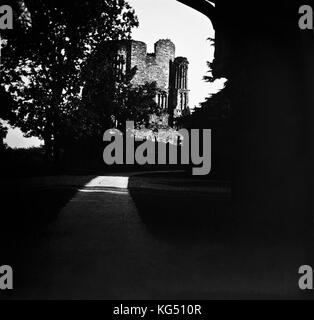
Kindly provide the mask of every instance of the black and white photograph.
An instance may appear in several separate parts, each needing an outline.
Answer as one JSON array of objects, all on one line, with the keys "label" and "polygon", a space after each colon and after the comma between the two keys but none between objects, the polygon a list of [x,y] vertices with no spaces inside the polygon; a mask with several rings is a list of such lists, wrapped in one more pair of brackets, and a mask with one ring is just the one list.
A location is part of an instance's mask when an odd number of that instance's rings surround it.
[{"label": "black and white photograph", "polygon": [[112,301],[107,309],[108,319],[134,319],[185,316],[189,319],[209,319],[206,302],[217,300],[313,300],[314,236],[314,37],[313,6],[311,1],[285,0],[257,2],[213,0],[0,0],[0,300],[93,300]]}]

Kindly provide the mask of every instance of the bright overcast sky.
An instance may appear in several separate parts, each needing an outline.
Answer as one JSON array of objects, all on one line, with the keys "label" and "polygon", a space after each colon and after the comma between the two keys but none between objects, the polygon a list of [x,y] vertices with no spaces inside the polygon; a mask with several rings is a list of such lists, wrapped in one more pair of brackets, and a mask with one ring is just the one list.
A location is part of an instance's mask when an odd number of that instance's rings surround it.
[{"label": "bright overcast sky", "polygon": [[[183,56],[188,58],[189,62],[189,78],[190,100],[190,108],[197,106],[202,102],[212,93],[219,91],[223,86],[224,81],[220,80],[213,85],[203,81],[203,76],[207,73],[208,69],[206,62],[213,59],[214,53],[214,47],[210,45],[209,37],[214,38],[214,31],[210,20],[204,15],[174,0],[129,0],[130,5],[134,8],[139,19],[140,27],[134,30],[132,35],[133,39],[145,42],[148,47],[148,52],[154,52],[154,43],[161,39],[169,39],[173,41],[176,47],[176,56]],[[24,138],[19,129],[10,129],[5,141],[9,146],[18,148],[25,147],[37,146],[42,143],[36,138]]]},{"label": "bright overcast sky", "polygon": [[148,52],[154,52],[154,43],[161,39],[169,39],[173,41],[176,47],[176,56],[180,56],[187,57],[189,61],[189,78],[190,100],[190,108],[197,106],[202,102],[212,93],[215,93],[223,87],[223,81],[217,81],[214,85],[204,82],[203,78],[208,71],[207,61],[212,61],[214,54],[214,48],[207,39],[214,38],[215,33],[211,22],[206,16],[195,10],[175,0],[129,0],[130,5],[134,8],[139,20],[139,28],[133,30],[132,36],[134,40],[144,41],[148,47]]}]

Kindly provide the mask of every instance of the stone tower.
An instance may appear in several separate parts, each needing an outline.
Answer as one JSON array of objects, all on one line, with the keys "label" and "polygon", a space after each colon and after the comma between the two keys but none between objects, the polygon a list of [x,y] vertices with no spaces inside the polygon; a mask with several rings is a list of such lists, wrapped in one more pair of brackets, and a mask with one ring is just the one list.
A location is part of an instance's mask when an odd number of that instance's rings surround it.
[{"label": "stone tower", "polygon": [[180,117],[185,114],[189,113],[189,100],[188,77],[188,69],[189,63],[186,57],[177,57],[172,64],[171,68],[170,87],[171,105],[173,112],[173,117],[176,118]]},{"label": "stone tower", "polygon": [[183,115],[189,111],[188,68],[189,64],[187,58],[181,57],[175,58],[175,45],[170,39],[161,39],[155,43],[154,49],[154,53],[147,53],[147,46],[144,42],[132,40],[110,41],[107,44],[112,52],[116,55],[117,69],[121,74],[121,79],[124,73],[136,67],[137,70],[131,82],[134,87],[156,81],[158,90],[155,100],[158,105],[168,113],[171,125],[174,119]]}]

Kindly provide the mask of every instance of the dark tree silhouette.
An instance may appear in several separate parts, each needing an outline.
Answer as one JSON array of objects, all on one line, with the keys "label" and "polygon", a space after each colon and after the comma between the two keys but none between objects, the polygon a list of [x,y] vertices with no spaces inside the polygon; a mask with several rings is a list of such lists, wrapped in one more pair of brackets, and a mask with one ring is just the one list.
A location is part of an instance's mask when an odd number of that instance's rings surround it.
[{"label": "dark tree silhouette", "polygon": [[11,125],[20,127],[27,136],[36,136],[44,139],[47,154],[57,160],[60,149],[74,130],[69,126],[73,123],[72,119],[81,115],[78,111],[81,94],[82,84],[81,71],[96,47],[103,41],[129,38],[133,27],[138,25],[137,19],[133,10],[126,0],[107,1],[103,0],[93,1],[73,1],[69,2],[60,0],[40,1],[30,0],[25,2],[17,1],[10,1],[15,11],[15,16],[19,16],[13,32],[1,33],[8,42],[2,52],[2,59],[1,76],[3,80],[1,85],[6,87],[14,101],[13,106],[4,118],[8,120]]},{"label": "dark tree silhouette", "polygon": [[[134,86],[131,81],[137,71],[136,67],[129,70],[126,68],[122,70],[117,66],[117,55],[112,42],[105,42],[96,49],[83,70],[82,75],[84,84],[83,93],[83,98],[81,103],[80,112],[84,114],[79,118],[84,120],[76,127],[85,134],[92,135],[100,137],[105,129],[115,127],[124,130],[126,120],[132,120],[138,125],[148,125],[150,115],[160,112],[155,101],[157,90],[157,86],[156,82],[148,83],[141,85]],[[126,66],[126,61],[119,61]]]}]

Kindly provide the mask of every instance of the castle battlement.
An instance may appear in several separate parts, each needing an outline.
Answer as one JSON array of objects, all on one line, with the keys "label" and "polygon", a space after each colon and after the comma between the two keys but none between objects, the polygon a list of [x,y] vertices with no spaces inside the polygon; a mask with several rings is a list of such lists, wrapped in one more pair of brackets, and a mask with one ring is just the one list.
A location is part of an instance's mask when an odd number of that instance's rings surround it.
[{"label": "castle battlement", "polygon": [[126,65],[122,66],[122,70],[130,70],[136,67],[137,71],[131,82],[133,86],[139,86],[147,83],[156,82],[159,91],[156,97],[156,103],[160,106],[172,112],[174,116],[181,116],[184,112],[189,110],[188,69],[189,62],[187,58],[183,57],[175,57],[176,46],[170,39],[160,39],[154,44],[154,53],[148,53],[146,43],[134,40],[125,40],[110,42],[107,43],[112,46],[112,50],[116,50],[116,54],[120,57],[119,61],[124,61]]}]

